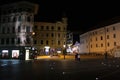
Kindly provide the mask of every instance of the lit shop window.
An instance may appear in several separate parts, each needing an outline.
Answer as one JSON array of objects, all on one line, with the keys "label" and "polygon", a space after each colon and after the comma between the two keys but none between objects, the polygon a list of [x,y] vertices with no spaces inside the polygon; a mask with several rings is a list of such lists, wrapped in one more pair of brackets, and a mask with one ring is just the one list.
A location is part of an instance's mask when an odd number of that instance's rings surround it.
[{"label": "lit shop window", "polygon": [[8,58],[9,57],[8,52],[8,50],[2,50],[2,58]]},{"label": "lit shop window", "polygon": [[19,56],[19,50],[12,50],[12,58],[18,58]]}]

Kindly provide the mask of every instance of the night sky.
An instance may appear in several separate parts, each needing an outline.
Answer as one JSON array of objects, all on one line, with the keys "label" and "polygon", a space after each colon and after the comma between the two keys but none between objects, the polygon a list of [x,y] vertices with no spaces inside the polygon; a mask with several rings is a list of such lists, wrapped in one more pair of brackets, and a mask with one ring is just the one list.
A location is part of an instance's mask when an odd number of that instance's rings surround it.
[{"label": "night sky", "polygon": [[[118,2],[112,1],[107,2],[99,0],[94,1],[88,0],[89,1],[85,0],[27,0],[25,1],[29,1],[39,4],[39,11],[37,20],[42,21],[51,21],[60,20],[64,13],[68,18],[68,30],[75,31],[80,31],[85,32],[92,29],[93,28],[98,24],[105,21],[117,16],[119,16],[120,12],[119,11],[120,5],[116,3],[120,3]],[[3,4],[11,2],[15,2],[18,0],[1,0],[0,4]]]}]

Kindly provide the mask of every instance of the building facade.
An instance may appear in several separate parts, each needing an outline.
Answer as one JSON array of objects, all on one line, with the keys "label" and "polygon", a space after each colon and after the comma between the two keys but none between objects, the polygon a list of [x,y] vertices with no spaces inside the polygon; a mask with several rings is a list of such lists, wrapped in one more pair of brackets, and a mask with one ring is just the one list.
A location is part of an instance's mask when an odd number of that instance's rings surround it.
[{"label": "building facade", "polygon": [[65,17],[63,17],[61,21],[53,22],[35,22],[34,31],[35,31],[34,42],[34,46],[36,46],[38,54],[41,55],[58,55],[56,54],[61,53],[63,52],[63,48],[65,48],[62,46],[66,45],[66,41],[67,25],[67,18]]},{"label": "building facade", "polygon": [[0,58],[11,58],[9,59],[15,58],[19,59],[17,58],[29,59],[33,53],[35,53],[41,55],[55,55],[59,53],[62,53],[64,46],[66,46],[66,42],[67,26],[67,19],[66,17],[62,17],[61,21],[51,22],[36,22],[34,21],[34,17],[37,13],[38,9],[38,6],[39,5],[24,1],[20,1],[20,2],[13,3],[4,5],[0,7],[1,8],[0,23]]},{"label": "building facade", "polygon": [[29,59],[29,56],[33,42],[32,35],[33,30],[32,30],[34,26],[34,16],[37,12],[38,6],[37,4],[33,4],[29,2],[21,1],[22,2],[13,3],[4,5],[0,7],[1,8],[0,23],[0,57],[3,58],[20,58],[20,57],[24,58]]},{"label": "building facade", "polygon": [[119,33],[120,35],[120,26],[119,28],[120,24],[118,21],[117,23],[116,23],[106,26],[90,31],[80,35],[80,53],[93,53],[102,54],[102,55],[107,52],[109,55],[115,55],[114,52],[116,48],[120,46],[120,41],[119,43],[120,38]]}]

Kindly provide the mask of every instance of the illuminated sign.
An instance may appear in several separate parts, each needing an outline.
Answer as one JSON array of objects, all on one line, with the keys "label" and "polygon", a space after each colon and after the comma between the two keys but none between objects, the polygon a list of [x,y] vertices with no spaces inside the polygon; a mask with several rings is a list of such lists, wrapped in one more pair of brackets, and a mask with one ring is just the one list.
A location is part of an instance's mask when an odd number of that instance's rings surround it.
[{"label": "illuminated sign", "polygon": [[25,56],[25,60],[29,60],[29,50],[26,50]]}]

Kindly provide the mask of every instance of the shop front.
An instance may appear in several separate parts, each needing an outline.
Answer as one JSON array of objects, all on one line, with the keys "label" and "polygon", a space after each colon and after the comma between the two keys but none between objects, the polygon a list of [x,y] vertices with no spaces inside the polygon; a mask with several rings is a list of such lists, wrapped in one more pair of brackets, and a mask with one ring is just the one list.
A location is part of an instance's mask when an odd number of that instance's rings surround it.
[{"label": "shop front", "polygon": [[0,47],[0,59],[15,59],[28,60],[32,58],[30,57],[32,53],[31,54],[32,50],[31,47],[22,47],[12,46],[10,47]]},{"label": "shop front", "polygon": [[49,46],[45,46],[45,47],[39,49],[38,54],[41,55],[57,55],[61,53],[62,53],[62,48],[54,48]]}]

